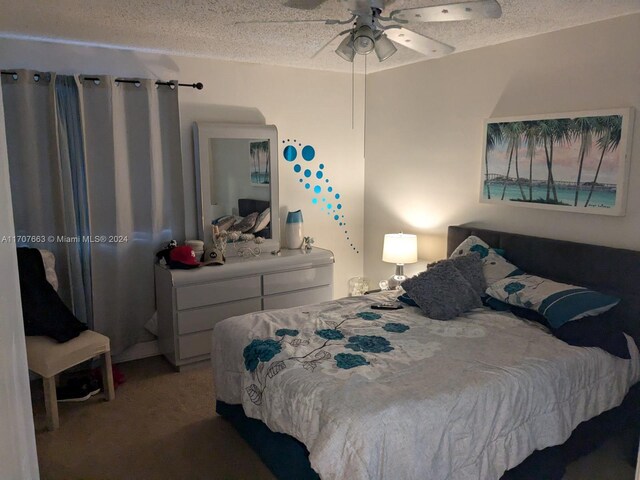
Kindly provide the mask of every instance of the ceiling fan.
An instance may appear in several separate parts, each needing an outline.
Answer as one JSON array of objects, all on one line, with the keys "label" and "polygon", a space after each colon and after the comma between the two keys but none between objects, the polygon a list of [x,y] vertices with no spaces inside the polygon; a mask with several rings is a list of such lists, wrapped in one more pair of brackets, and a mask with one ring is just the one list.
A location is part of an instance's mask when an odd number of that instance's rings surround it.
[{"label": "ceiling fan", "polygon": [[[322,22],[328,25],[343,25],[352,24],[352,27],[339,33],[314,54],[312,59],[334,42],[338,38],[347,34],[335,51],[340,57],[352,63],[356,54],[367,55],[374,51],[381,63],[397,51],[394,42],[430,57],[441,56],[453,52],[456,48],[403,27],[408,22],[443,22],[469,20],[485,18],[499,18],[503,12],[497,0],[478,0],[432,6],[392,10],[387,16],[383,16],[383,10],[395,0],[336,0],[345,6],[351,14],[351,18],[344,20],[327,19],[317,20],[294,20],[237,22],[241,23],[297,23]],[[298,9],[313,10],[329,0],[288,0],[283,6]]]}]

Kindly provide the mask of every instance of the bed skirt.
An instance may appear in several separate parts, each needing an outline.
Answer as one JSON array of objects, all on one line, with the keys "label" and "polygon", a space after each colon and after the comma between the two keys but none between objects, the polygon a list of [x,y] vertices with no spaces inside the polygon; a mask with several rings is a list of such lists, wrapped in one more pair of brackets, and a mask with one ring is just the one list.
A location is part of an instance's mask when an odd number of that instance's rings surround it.
[{"label": "bed skirt", "polygon": [[[516,467],[506,472],[499,480],[538,480],[542,478],[549,480],[561,480],[568,464],[598,448],[612,434],[626,430],[629,438],[629,452],[625,452],[631,462],[635,462],[640,429],[640,382],[632,387],[621,405],[585,422],[580,424],[564,444],[536,451]],[[318,474],[312,469],[308,458],[309,454],[303,443],[288,435],[271,431],[263,422],[246,416],[241,405],[231,405],[217,400],[216,412],[231,423],[241,436],[251,447],[279,480],[319,480]]]}]

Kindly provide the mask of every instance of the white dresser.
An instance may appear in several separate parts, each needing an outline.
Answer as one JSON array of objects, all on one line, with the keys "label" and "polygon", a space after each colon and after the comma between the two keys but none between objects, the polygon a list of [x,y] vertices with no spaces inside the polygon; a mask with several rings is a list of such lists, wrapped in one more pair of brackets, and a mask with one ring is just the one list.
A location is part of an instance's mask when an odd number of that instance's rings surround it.
[{"label": "white dresser", "polygon": [[333,293],[333,271],[334,257],[332,252],[314,247],[309,253],[298,250],[283,250],[279,256],[266,253],[254,258],[229,257],[223,266],[207,266],[192,270],[172,270],[160,265],[155,266],[156,297],[158,313],[158,339],[161,352],[178,370],[183,366],[208,359],[210,355],[212,330],[217,322],[230,317],[260,310],[286,308],[331,300]]}]

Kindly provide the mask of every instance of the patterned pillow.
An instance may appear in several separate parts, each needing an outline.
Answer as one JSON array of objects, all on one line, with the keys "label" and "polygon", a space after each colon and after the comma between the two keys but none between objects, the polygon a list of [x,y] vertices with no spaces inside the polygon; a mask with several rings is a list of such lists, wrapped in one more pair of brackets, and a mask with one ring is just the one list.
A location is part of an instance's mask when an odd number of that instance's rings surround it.
[{"label": "patterned pillow", "polygon": [[486,291],[488,295],[509,304],[535,310],[546,318],[552,328],[559,328],[565,323],[589,316],[596,316],[612,308],[619,303],[620,299],[581,287],[556,282],[537,276],[524,274],[503,279],[489,286]]},{"label": "patterned pillow", "polygon": [[475,236],[470,236],[459,245],[453,252],[450,257],[451,259],[468,254],[472,252],[478,252],[482,258],[483,266],[483,272],[488,286],[508,276],[524,273],[514,265],[508,262],[504,257],[499,254],[481,239]]},{"label": "patterned pillow", "polygon": [[241,220],[234,224],[229,230],[232,231],[238,231],[242,233],[249,232],[254,226],[256,222],[258,216],[258,212],[253,212],[245,217]]},{"label": "patterned pillow", "polygon": [[226,215],[221,217],[220,217],[212,222],[212,224],[218,226],[219,231],[225,231],[230,229],[236,222],[236,218],[231,215]]},{"label": "patterned pillow", "polygon": [[266,228],[269,224],[271,220],[270,208],[268,208],[258,215],[255,225],[251,231],[251,233],[256,233],[260,232]]},{"label": "patterned pillow", "polygon": [[453,262],[441,262],[426,271],[404,281],[402,287],[428,317],[438,320],[448,320],[454,318],[467,311],[482,306],[480,298],[469,283],[454,266]]}]

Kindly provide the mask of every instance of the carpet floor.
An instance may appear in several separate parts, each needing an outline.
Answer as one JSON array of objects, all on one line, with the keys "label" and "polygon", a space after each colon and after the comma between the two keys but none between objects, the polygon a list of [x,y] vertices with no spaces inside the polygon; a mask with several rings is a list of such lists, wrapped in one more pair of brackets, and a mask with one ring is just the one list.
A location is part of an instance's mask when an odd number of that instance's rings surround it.
[{"label": "carpet floor", "polygon": [[[114,402],[104,402],[99,394],[84,403],[60,403],[60,429],[54,432],[46,432],[43,397],[39,381],[33,382],[32,393],[40,473],[43,480],[159,480],[170,479],[245,480],[270,480],[275,478],[257,456],[228,423],[214,413],[214,396],[211,371],[206,367],[177,374],[161,356],[118,365],[127,381],[118,388]],[[634,470],[623,459],[615,437],[593,453],[572,464],[565,476],[565,480],[633,480]]]}]

